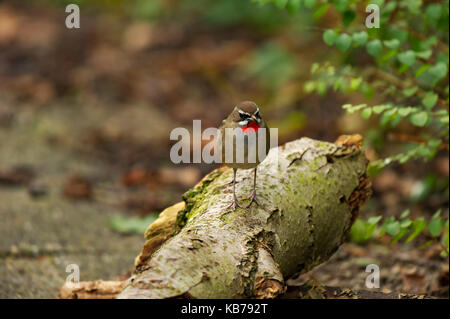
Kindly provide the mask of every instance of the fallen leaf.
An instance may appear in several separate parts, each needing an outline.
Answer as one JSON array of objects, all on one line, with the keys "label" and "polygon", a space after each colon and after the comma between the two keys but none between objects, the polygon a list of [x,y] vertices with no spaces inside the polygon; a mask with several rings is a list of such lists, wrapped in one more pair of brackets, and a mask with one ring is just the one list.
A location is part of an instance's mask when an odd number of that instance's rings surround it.
[{"label": "fallen leaf", "polygon": [[90,183],[85,177],[79,176],[71,176],[66,182],[64,186],[64,192],[63,190],[64,195],[70,198],[75,199],[90,199],[92,196],[92,188]]},{"label": "fallen leaf", "polygon": [[412,294],[422,294],[426,292],[426,287],[424,275],[420,273],[419,272],[416,267],[412,267],[414,268],[403,268],[401,271],[401,275],[403,282],[402,290],[405,292]]},{"label": "fallen leaf", "polygon": [[2,184],[11,186],[20,185],[25,185],[29,183],[35,176],[35,172],[31,167],[27,166],[17,166],[7,170],[0,170],[0,185]]}]

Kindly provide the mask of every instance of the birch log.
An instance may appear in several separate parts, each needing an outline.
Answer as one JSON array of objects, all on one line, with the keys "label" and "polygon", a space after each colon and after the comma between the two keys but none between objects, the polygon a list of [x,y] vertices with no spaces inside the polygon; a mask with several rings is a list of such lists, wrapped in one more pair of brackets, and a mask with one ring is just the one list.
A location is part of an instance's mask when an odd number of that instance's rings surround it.
[{"label": "birch log", "polygon": [[[268,157],[258,167],[257,195],[260,206],[253,205],[250,209],[228,209],[232,196],[231,190],[232,170],[228,168],[217,169],[209,174],[196,186],[183,195],[184,201],[166,209],[146,232],[146,241],[141,253],[136,259],[136,272],[126,283],[118,298],[274,298],[285,291],[285,279],[303,273],[328,259],[343,242],[360,206],[370,195],[370,184],[366,176],[366,160],[361,149],[362,138],[358,135],[340,137],[335,144],[304,138],[290,142],[270,151]],[[238,170],[237,194],[240,198],[250,194],[252,189],[252,170]]]}]

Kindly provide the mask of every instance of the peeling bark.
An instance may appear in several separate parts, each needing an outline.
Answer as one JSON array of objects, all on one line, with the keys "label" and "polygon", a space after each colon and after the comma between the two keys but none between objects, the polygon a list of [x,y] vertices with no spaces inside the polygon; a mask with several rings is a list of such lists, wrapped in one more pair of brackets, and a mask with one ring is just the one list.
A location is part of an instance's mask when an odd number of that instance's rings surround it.
[{"label": "peeling bark", "polygon": [[67,285],[67,283],[62,287],[59,293],[59,298],[62,299],[114,299],[119,293],[125,284],[125,281],[106,281],[98,280],[96,281],[81,282],[76,285],[72,286]]},{"label": "peeling bark", "polygon": [[[233,211],[227,208],[231,200],[231,187],[227,184],[232,178],[232,169],[219,168],[208,175],[195,187],[183,195],[183,202],[167,208],[146,232],[146,242],[141,253],[136,260],[136,273],[131,277],[118,297],[123,298],[172,298],[188,296],[192,298],[275,298],[285,291],[285,279],[304,272],[325,261],[336,251],[343,241],[361,205],[370,194],[370,184],[365,174],[367,162],[361,150],[361,136],[342,136],[335,144],[304,138],[291,142],[271,151],[265,161],[258,166],[258,182],[257,187],[259,206]],[[252,170],[238,170],[237,194],[241,197],[250,194],[252,187]]]}]

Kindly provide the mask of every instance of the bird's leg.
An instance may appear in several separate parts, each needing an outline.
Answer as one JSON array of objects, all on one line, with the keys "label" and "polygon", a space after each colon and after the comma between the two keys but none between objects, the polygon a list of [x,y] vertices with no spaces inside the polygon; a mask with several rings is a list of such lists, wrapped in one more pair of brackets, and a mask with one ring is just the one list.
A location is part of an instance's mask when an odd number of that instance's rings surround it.
[{"label": "bird's leg", "polygon": [[253,190],[251,194],[247,199],[251,200],[250,201],[250,203],[245,207],[248,208],[252,205],[253,201],[257,205],[259,206],[259,204],[256,200],[256,183],[257,167],[255,167],[254,172],[254,177]]},{"label": "bird's leg", "polygon": [[238,207],[242,208],[242,207],[239,202],[236,195],[235,191],[236,177],[237,169],[235,168],[233,168],[233,199],[232,203],[226,208],[231,208],[234,210]]},{"label": "bird's leg", "polygon": [[236,176],[235,174],[232,180],[221,185],[221,187],[229,187],[227,186],[231,185],[235,183],[238,183],[237,179],[236,181]]}]

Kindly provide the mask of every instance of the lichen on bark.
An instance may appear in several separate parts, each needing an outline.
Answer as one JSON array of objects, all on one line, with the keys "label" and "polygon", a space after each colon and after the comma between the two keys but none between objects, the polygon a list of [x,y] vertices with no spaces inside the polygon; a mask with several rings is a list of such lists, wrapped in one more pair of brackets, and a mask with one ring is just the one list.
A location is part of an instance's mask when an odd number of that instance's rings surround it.
[{"label": "lichen on bark", "polygon": [[[271,150],[265,161],[258,166],[258,180],[257,189],[260,206],[233,211],[228,208],[231,198],[231,187],[232,169],[221,168],[208,175],[195,187],[184,194],[183,202],[169,208],[161,214],[162,221],[150,226],[146,234],[147,241],[136,261],[136,273],[127,283],[118,298],[168,298],[189,296],[195,298],[272,298],[284,292],[284,281],[291,276],[305,272],[328,259],[342,243],[359,207],[370,194],[370,184],[365,176],[366,160],[360,148],[360,140],[356,138],[345,139],[335,144],[304,138]],[[237,192],[240,196],[250,194],[252,187],[252,170],[239,170],[238,175]]]}]

